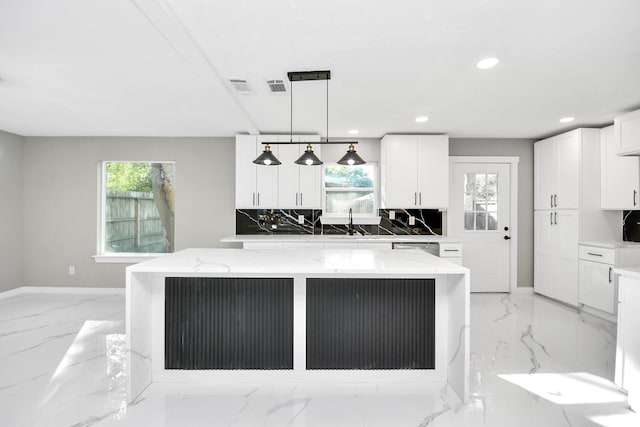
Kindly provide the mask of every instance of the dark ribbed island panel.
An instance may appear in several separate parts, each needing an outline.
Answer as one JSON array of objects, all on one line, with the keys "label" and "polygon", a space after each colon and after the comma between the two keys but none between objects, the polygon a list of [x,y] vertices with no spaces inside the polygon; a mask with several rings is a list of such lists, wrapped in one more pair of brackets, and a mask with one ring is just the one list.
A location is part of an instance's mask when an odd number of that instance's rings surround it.
[{"label": "dark ribbed island panel", "polygon": [[168,277],[165,281],[165,369],[199,370],[212,369],[260,369],[264,370],[283,369],[293,369],[293,278],[218,278]]},{"label": "dark ribbed island panel", "polygon": [[306,285],[306,368],[312,369],[435,369],[435,279],[348,279],[308,278]]}]

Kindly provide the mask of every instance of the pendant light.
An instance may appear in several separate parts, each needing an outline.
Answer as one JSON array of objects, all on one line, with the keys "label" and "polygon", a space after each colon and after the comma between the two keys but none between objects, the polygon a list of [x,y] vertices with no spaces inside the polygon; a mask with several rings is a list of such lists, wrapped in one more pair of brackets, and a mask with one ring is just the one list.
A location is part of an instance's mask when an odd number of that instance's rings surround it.
[{"label": "pendant light", "polygon": [[341,165],[360,165],[366,163],[357,153],[355,149],[353,144],[350,144],[347,152],[337,163]]},{"label": "pendant light", "polygon": [[282,163],[277,159],[273,153],[269,144],[266,144],[263,153],[252,162],[259,165],[274,166]]},{"label": "pendant light", "polygon": [[306,81],[323,80],[327,81],[326,90],[326,140],[313,142],[315,144],[349,144],[348,152],[336,163],[343,165],[359,165],[367,163],[356,153],[354,145],[359,143],[356,141],[329,141],[328,123],[329,109],[329,100],[328,81],[331,78],[329,69],[324,71],[312,71],[288,72],[287,75],[291,83],[290,88],[290,138],[289,142],[278,141],[276,142],[262,142],[265,146],[263,153],[252,162],[256,164],[271,166],[280,165],[281,163],[275,156],[271,150],[270,145],[279,145],[306,144],[305,152],[294,162],[299,165],[309,166],[322,165],[323,163],[314,153],[313,151],[312,142],[297,141],[293,142],[293,82],[302,81]]}]

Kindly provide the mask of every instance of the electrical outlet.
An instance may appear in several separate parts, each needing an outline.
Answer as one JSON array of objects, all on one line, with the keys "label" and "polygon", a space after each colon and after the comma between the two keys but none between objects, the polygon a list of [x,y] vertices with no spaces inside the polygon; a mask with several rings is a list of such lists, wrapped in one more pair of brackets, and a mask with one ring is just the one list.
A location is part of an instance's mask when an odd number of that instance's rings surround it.
[{"label": "electrical outlet", "polygon": [[410,226],[414,226],[415,224],[415,217],[413,216],[409,216],[409,224]]},{"label": "electrical outlet", "polygon": [[389,219],[391,220],[395,220],[396,218],[395,212],[396,211],[393,210],[389,211]]},{"label": "electrical outlet", "polygon": [[298,215],[298,224],[303,225],[305,221],[305,219],[304,215]]},{"label": "electrical outlet", "polygon": [[75,275],[76,273],[76,271],[75,266],[69,266],[68,269],[68,274],[71,275]]}]

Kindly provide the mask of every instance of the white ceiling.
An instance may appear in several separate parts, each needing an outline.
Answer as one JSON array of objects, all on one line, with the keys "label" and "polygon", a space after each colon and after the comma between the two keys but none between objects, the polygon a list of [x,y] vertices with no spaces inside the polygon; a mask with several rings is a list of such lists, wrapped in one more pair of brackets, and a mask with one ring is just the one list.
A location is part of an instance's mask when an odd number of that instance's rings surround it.
[{"label": "white ceiling", "polygon": [[[321,1],[277,0],[0,0],[0,129],[23,135],[96,136],[229,136],[239,133],[288,133],[290,125],[290,95],[269,95],[264,79],[286,79],[286,71],[329,69],[333,73],[329,85],[329,137],[346,137],[348,129],[359,128],[361,137],[380,137],[386,133],[447,133],[453,137],[541,137],[579,126],[598,126],[610,123],[617,114],[640,107],[640,0],[567,0],[327,0]],[[293,131],[325,133],[326,82],[297,82],[293,88]],[[256,91],[253,95],[238,95],[226,80],[233,78],[247,79]],[[478,71],[476,61],[492,55],[501,59],[496,68]],[[575,115],[574,123],[559,124],[559,118]],[[418,114],[430,117],[426,124],[413,121]]]}]

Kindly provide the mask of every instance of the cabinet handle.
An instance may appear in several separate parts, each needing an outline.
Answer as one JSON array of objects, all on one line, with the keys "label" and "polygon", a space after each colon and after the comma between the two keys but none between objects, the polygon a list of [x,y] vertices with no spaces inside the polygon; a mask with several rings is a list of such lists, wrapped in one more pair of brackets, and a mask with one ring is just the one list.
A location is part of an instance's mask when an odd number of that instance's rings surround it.
[{"label": "cabinet handle", "polygon": [[414,192],[414,205],[417,205],[417,192]]},{"label": "cabinet handle", "polygon": [[634,190],[633,193],[633,206],[636,206],[637,204],[637,190]]},{"label": "cabinet handle", "polygon": [[256,192],[252,193],[252,205],[255,206],[256,206],[256,193],[254,193]]},{"label": "cabinet handle", "polygon": [[557,212],[554,212],[554,225],[557,225]]},{"label": "cabinet handle", "polygon": [[303,204],[302,199],[303,201],[302,196],[303,198],[303,193],[300,193],[300,206],[304,205]]},{"label": "cabinet handle", "polygon": [[421,194],[421,192],[419,192],[419,205],[422,205]]},{"label": "cabinet handle", "polygon": [[553,205],[553,195],[550,195],[550,206],[552,209]]},{"label": "cabinet handle", "polygon": [[599,257],[603,257],[603,255],[601,254],[589,252],[587,252],[587,255],[595,256]]},{"label": "cabinet handle", "polygon": [[609,267],[609,275],[608,277],[609,283],[612,283],[612,267]]},{"label": "cabinet handle", "polygon": [[444,252],[458,252],[458,250],[456,249],[444,249]]},{"label": "cabinet handle", "polygon": [[296,206],[298,206],[298,194],[300,193],[296,193]]},{"label": "cabinet handle", "polygon": [[260,194],[258,191],[257,196],[257,205],[260,206]]},{"label": "cabinet handle", "polygon": [[557,196],[558,198],[557,194],[555,195],[554,196],[554,207],[557,207]]},{"label": "cabinet handle", "polygon": [[553,226],[553,213],[550,213],[550,225]]}]

